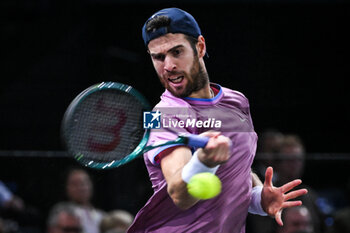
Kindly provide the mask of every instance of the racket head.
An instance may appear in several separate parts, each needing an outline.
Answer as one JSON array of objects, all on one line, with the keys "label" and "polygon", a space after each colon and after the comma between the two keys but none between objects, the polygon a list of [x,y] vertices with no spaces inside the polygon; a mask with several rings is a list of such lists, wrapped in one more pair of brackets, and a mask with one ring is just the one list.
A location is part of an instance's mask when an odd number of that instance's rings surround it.
[{"label": "racket head", "polygon": [[143,95],[129,85],[113,82],[104,82],[92,86],[86,89],[82,92],[71,102],[64,115],[61,128],[61,136],[68,153],[84,166],[97,169],[107,169],[120,166],[133,160],[141,154],[149,139],[150,131],[143,128],[143,111],[151,111],[151,106]]}]

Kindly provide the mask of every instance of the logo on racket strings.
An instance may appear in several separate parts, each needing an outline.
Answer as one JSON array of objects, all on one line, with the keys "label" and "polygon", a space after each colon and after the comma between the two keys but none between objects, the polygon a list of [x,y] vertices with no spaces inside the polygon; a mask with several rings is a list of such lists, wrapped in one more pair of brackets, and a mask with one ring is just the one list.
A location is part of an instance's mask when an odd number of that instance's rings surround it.
[{"label": "logo on racket strings", "polygon": [[161,128],[161,114],[158,109],[157,111],[144,112],[143,115],[143,127],[146,129],[157,129]]}]

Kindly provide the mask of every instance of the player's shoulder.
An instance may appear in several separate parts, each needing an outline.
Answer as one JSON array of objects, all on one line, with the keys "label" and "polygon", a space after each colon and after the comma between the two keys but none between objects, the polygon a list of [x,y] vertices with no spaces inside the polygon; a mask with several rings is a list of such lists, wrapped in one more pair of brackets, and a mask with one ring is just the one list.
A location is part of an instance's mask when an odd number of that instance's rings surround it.
[{"label": "player's shoulder", "polygon": [[241,107],[249,107],[249,101],[247,97],[241,92],[236,90],[232,90],[232,89],[226,87],[222,87],[222,88],[224,95],[225,98],[224,99],[235,102],[237,104]]},{"label": "player's shoulder", "polygon": [[174,96],[167,90],[166,89],[162,95],[161,95],[160,99],[161,99],[159,103],[154,107],[156,108],[173,107],[190,107],[190,105],[184,100],[180,98],[178,98]]},{"label": "player's shoulder", "polygon": [[225,87],[221,87],[224,93],[233,97],[245,99],[247,99],[247,98],[242,92],[235,90]]}]

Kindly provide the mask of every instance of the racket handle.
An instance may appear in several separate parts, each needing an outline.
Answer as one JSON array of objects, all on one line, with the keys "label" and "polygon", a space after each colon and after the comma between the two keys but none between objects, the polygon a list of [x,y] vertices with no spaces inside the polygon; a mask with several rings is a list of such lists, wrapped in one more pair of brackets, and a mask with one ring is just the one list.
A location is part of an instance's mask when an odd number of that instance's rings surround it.
[{"label": "racket handle", "polygon": [[194,147],[200,148],[204,148],[207,144],[209,140],[209,137],[202,136],[191,134],[192,135],[187,135],[187,144]]}]

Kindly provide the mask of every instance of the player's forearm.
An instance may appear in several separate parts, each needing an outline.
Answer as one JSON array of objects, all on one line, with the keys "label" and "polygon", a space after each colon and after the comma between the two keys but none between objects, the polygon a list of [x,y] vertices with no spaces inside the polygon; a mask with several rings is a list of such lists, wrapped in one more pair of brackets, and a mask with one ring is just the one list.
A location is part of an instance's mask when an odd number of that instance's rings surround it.
[{"label": "player's forearm", "polygon": [[167,182],[169,196],[171,197],[175,205],[182,209],[187,209],[194,205],[198,200],[193,197],[188,193],[187,188],[187,184],[182,178],[182,170],[184,166],[188,163],[192,156],[191,151],[186,147],[179,147],[170,153],[161,160],[161,165],[163,174]]},{"label": "player's forearm", "polygon": [[199,201],[195,198],[190,195],[187,190],[187,183],[182,180],[181,174],[181,170],[179,170],[175,175],[172,180],[168,182],[168,192],[173,201],[175,205],[181,209],[187,209],[191,207]]},{"label": "player's forearm", "polygon": [[198,157],[198,150],[192,156],[190,160],[181,168],[177,170],[174,174],[171,181],[175,182],[168,182],[169,186],[169,193],[172,197],[175,203],[181,208],[188,208],[194,205],[198,201],[188,193],[188,189],[187,185],[191,182],[195,182],[192,181],[192,177],[198,174],[208,173],[215,174],[215,173],[219,166],[212,167],[212,168],[202,163]]},{"label": "player's forearm", "polygon": [[253,187],[258,186],[262,186],[263,184],[262,182],[257,175],[257,174],[252,171],[251,170],[252,185]]},{"label": "player's forearm", "polygon": [[[211,137],[206,147],[205,146],[206,151],[199,149],[192,155],[191,150],[186,147],[180,147],[175,149],[161,160],[162,171],[168,185],[168,192],[173,201],[179,208],[186,209],[194,205],[198,200],[193,197],[188,193],[187,186],[193,176],[200,173],[206,173],[204,172],[215,174],[220,164],[224,163],[229,159],[230,155],[229,151],[231,144],[230,139],[216,133],[211,133],[213,137]],[[209,132],[207,136],[211,136]]]},{"label": "player's forearm", "polygon": [[251,172],[252,184],[253,188],[251,194],[251,202],[248,211],[249,213],[265,216],[267,215],[262,207],[261,198],[261,194],[263,186],[263,184],[257,175],[252,170]]}]

